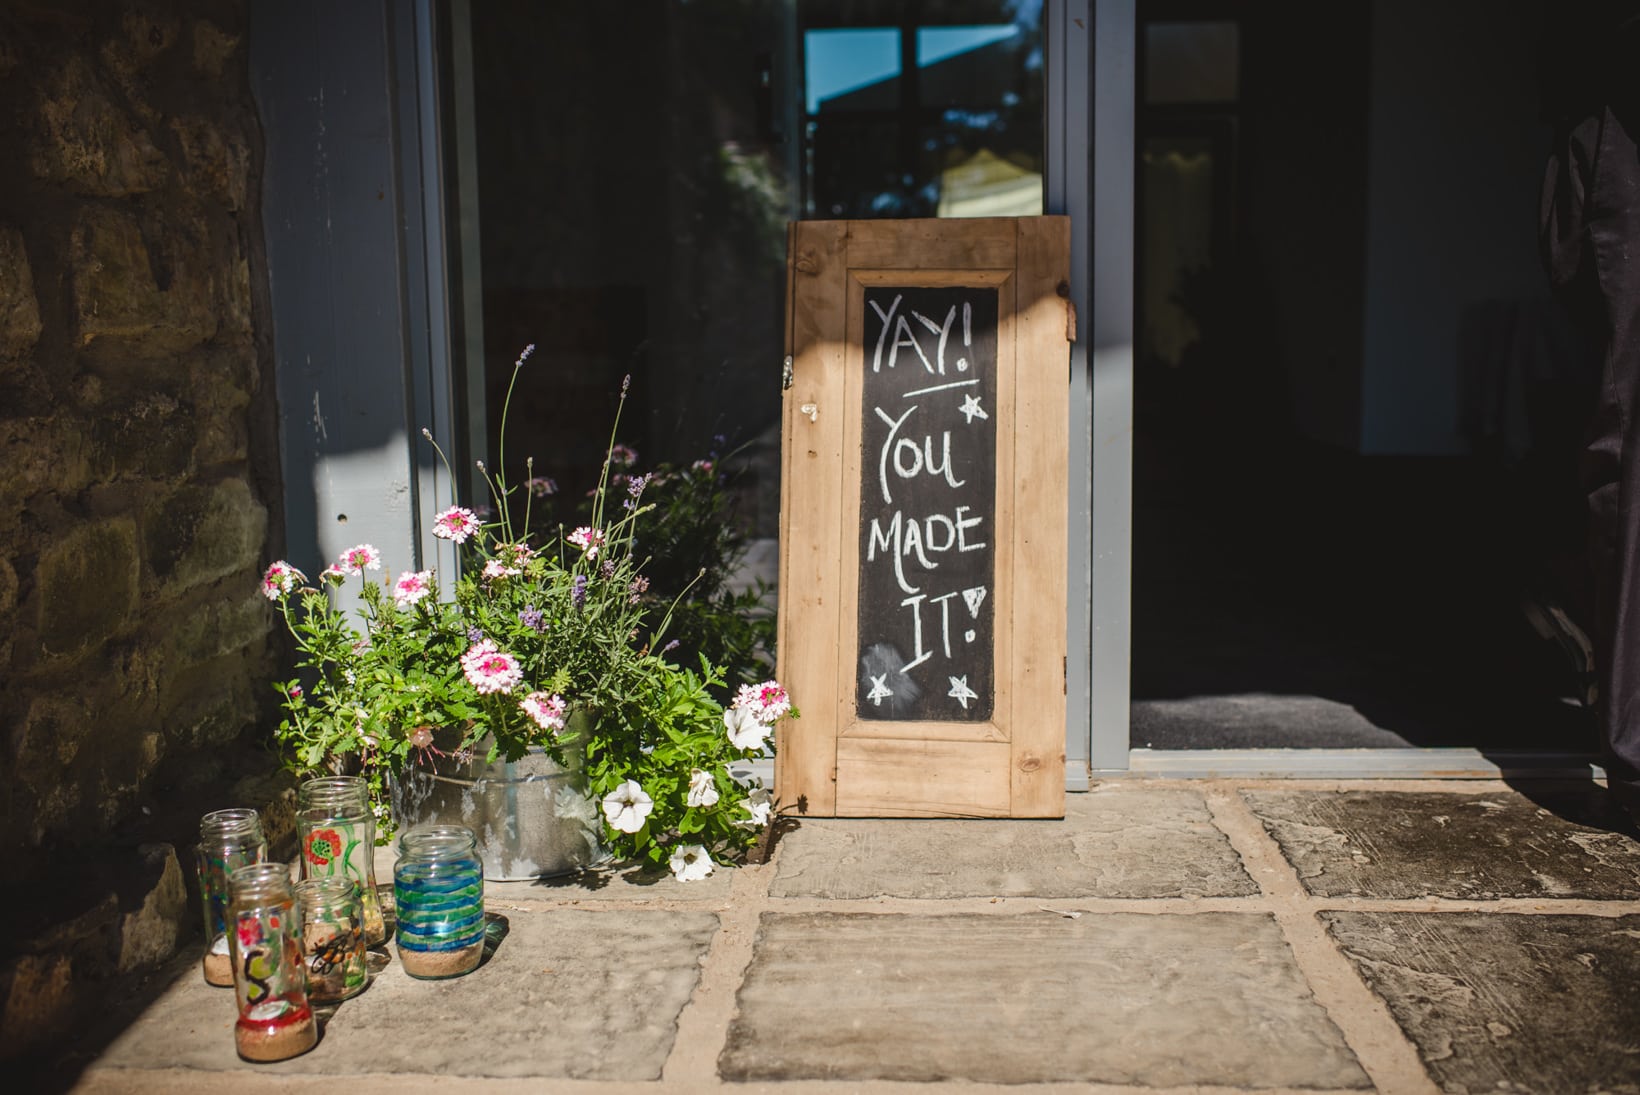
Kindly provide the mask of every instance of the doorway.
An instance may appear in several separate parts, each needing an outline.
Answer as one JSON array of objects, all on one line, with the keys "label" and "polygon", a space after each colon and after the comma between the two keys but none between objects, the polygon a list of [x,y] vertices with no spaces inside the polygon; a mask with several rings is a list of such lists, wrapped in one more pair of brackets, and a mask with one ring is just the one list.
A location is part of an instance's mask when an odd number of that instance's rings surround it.
[{"label": "doorway", "polygon": [[1460,3],[1438,9],[1399,0],[1326,9],[1299,3],[1139,1],[1138,20],[1134,546],[1131,746],[1136,750],[1434,748],[1593,754],[1595,743],[1574,625],[1580,610],[1575,564],[1579,523],[1573,466],[1588,368],[1551,303],[1534,255],[1535,196],[1548,134],[1539,125],[1533,87],[1537,5]]}]

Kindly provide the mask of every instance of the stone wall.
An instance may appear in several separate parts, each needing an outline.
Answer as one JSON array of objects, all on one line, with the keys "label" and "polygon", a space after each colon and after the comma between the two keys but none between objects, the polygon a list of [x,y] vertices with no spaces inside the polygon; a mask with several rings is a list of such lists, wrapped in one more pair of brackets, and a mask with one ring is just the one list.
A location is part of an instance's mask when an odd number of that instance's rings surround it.
[{"label": "stone wall", "polygon": [[[141,967],[169,956],[166,935],[192,926],[176,855],[199,811],[237,802],[236,782],[270,766],[254,740],[266,724],[273,672],[269,609],[256,587],[276,526],[280,490],[256,182],[261,140],[247,76],[244,5],[222,0],[18,1],[0,5],[0,715],[6,750],[0,789],[0,871],[50,880],[45,924],[6,925],[28,939],[56,934],[29,968],[6,968],[2,1043],[18,1045],[16,1023],[40,1025],[63,1005],[69,976]],[[81,894],[61,883],[65,863],[110,869]],[[159,923],[160,938],[131,938],[132,917]],[[122,893],[115,868],[127,868],[139,884]]]}]

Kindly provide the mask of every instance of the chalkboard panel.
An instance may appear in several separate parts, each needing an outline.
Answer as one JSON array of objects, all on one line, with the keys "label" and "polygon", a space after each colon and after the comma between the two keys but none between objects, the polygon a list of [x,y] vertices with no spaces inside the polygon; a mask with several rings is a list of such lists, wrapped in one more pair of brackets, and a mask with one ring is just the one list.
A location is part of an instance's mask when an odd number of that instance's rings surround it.
[{"label": "chalkboard panel", "polygon": [[995,580],[996,424],[998,290],[993,287],[866,287],[865,291],[860,476],[857,712],[862,720],[984,722],[993,716],[995,686],[993,613]]}]

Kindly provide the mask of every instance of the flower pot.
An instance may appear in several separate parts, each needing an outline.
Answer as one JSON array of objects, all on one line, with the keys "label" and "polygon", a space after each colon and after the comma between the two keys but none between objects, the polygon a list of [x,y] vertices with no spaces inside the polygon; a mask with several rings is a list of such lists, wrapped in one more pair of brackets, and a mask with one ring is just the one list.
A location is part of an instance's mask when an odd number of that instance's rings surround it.
[{"label": "flower pot", "polygon": [[[459,730],[435,731],[434,748],[421,764],[389,780],[394,816],[401,830],[430,821],[462,825],[473,831],[487,881],[529,880],[566,874],[601,861],[606,854],[601,844],[602,824],[597,803],[586,792],[582,765],[572,749],[561,766],[542,749],[533,748],[517,762],[486,762],[489,740],[481,742],[470,759],[456,756]],[[574,731],[586,716],[571,715],[570,730]]]}]

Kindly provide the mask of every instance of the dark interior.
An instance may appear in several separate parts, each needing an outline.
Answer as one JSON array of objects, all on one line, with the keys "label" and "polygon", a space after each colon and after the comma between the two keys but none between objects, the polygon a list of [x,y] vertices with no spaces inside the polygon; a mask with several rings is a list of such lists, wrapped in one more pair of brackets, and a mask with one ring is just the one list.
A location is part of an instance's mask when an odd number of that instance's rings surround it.
[{"label": "dark interior", "polygon": [[1533,43],[1543,15],[1535,4],[1339,5],[1140,2],[1132,746],[1157,749],[1466,746],[1489,750],[1594,751],[1586,662],[1579,643],[1582,510],[1574,472],[1591,371],[1535,268],[1535,188],[1549,136],[1534,110]]}]

